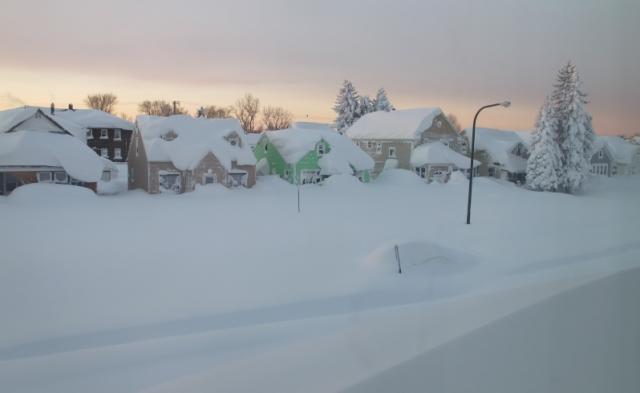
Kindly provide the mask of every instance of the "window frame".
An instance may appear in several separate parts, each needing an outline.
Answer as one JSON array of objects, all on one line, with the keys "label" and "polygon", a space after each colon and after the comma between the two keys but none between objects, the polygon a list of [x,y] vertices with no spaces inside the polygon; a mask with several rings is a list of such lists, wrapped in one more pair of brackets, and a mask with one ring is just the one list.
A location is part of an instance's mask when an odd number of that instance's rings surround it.
[{"label": "window frame", "polygon": [[[36,176],[37,178],[38,183],[49,183],[53,182],[53,173],[49,171],[39,171]],[[48,175],[48,180],[43,180],[42,177],[44,174]]]},{"label": "window frame", "polygon": [[109,153],[108,148],[104,147],[100,148],[100,157],[107,158],[109,157]]},{"label": "window frame", "polygon": [[122,139],[122,131],[119,129],[114,129],[114,140],[117,141],[121,141]]},{"label": "window frame", "polygon": [[396,147],[394,146],[389,146],[388,151],[388,158],[393,158],[393,159],[397,158],[396,149]]},{"label": "window frame", "polygon": [[103,128],[101,129],[100,130],[100,139],[103,140],[107,140],[109,139],[108,134],[108,130],[109,129]]},{"label": "window frame", "polygon": [[[54,171],[53,174],[52,178],[54,183],[63,184],[67,184],[69,181],[69,177],[67,173],[63,171]],[[58,175],[60,174],[64,175],[64,178],[61,180],[58,179]]]},{"label": "window frame", "polygon": [[381,154],[383,149],[383,145],[382,142],[376,142],[376,154]]},{"label": "window frame", "polygon": [[94,130],[91,129],[87,130],[86,135],[87,140],[92,140],[93,138],[93,131]]},{"label": "window frame", "polygon": [[115,147],[114,150],[114,159],[122,159],[122,148],[118,147]]}]

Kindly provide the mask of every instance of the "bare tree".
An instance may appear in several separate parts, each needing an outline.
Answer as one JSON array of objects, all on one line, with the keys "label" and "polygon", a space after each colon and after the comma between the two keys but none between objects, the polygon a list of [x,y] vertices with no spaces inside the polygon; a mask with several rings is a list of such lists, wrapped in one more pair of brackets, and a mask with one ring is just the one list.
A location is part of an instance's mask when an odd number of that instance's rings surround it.
[{"label": "bare tree", "polygon": [[266,130],[277,130],[289,128],[291,124],[293,117],[292,113],[282,107],[268,106],[263,109],[262,113],[263,121],[263,125]]},{"label": "bare tree", "polygon": [[447,118],[449,122],[456,132],[461,132],[461,128],[462,129],[459,121],[456,115],[455,115],[451,113],[447,115]]},{"label": "bare tree", "polygon": [[117,102],[117,98],[114,94],[110,93],[100,93],[96,94],[89,94],[85,100],[85,104],[90,108],[100,110],[108,113],[112,113]]},{"label": "bare tree", "polygon": [[211,105],[209,106],[199,108],[196,113],[196,117],[217,118],[230,118],[235,108],[217,106],[215,105]]},{"label": "bare tree", "polygon": [[244,130],[249,133],[254,133],[259,131],[256,122],[259,111],[259,99],[248,92],[247,94],[236,102],[234,109],[234,115],[240,122]]},{"label": "bare tree", "polygon": [[133,117],[127,113],[121,112],[118,116],[123,119],[127,121],[133,122]]},{"label": "bare tree", "polygon": [[172,103],[162,100],[156,100],[152,101],[146,100],[138,105],[139,112],[149,115],[158,116],[169,116],[175,114],[187,114],[187,110],[183,108],[179,102],[175,101]]}]

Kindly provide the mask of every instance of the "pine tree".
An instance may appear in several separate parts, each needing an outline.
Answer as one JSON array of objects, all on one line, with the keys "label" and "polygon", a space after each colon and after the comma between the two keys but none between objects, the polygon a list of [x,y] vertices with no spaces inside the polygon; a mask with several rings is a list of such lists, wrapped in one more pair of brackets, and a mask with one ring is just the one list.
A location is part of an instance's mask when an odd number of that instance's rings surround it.
[{"label": "pine tree", "polygon": [[357,118],[359,118],[367,114],[375,111],[375,105],[373,101],[371,100],[369,96],[360,96],[359,101],[357,113]]},{"label": "pine tree", "polygon": [[342,131],[351,126],[359,117],[359,112],[360,100],[357,92],[353,85],[350,81],[345,80],[341,89],[340,90],[335,102],[333,109],[337,116],[335,120],[335,125],[338,131]]},{"label": "pine tree", "polygon": [[526,170],[527,187],[536,191],[558,191],[562,185],[562,152],[559,145],[556,132],[557,128],[554,120],[552,116],[552,109],[548,98],[539,113],[532,139],[530,154]]},{"label": "pine tree", "polygon": [[387,111],[387,112],[395,110],[393,106],[390,102],[386,94],[386,92],[384,88],[380,88],[377,93],[376,97],[374,101],[375,107],[375,111]]},{"label": "pine tree", "polygon": [[557,136],[562,153],[561,189],[570,193],[574,193],[580,190],[588,178],[590,167],[590,160],[595,136],[592,124],[591,116],[585,109],[587,95],[581,89],[581,82],[575,66],[570,62],[559,71],[558,80],[551,98],[552,116],[555,123]]}]

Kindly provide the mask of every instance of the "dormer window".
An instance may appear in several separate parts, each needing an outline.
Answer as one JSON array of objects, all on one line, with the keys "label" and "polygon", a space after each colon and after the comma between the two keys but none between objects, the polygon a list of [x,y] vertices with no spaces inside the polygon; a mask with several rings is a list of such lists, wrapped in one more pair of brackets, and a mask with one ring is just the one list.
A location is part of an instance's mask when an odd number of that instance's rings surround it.
[{"label": "dormer window", "polygon": [[173,131],[170,131],[165,134],[161,136],[161,140],[162,139],[165,141],[172,141],[176,139],[177,138],[177,134]]},{"label": "dormer window", "polygon": [[106,129],[101,129],[100,132],[100,139],[108,139],[108,130]]},{"label": "dormer window", "polygon": [[240,141],[238,137],[232,137],[228,139],[229,143],[233,146],[238,146],[240,145]]},{"label": "dormer window", "polygon": [[322,156],[324,155],[326,151],[325,150],[325,146],[323,142],[319,142],[316,147],[317,154],[320,156]]}]

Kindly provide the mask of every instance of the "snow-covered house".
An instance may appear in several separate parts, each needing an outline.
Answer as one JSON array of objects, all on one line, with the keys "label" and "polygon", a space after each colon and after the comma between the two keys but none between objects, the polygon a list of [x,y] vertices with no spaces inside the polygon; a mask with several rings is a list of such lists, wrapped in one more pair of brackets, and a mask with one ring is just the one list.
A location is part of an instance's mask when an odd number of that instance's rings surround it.
[{"label": "snow-covered house", "polygon": [[[420,145],[413,150],[410,161],[412,166],[417,174],[429,182],[435,180],[443,183],[448,181],[452,173],[457,171],[466,174],[468,177],[470,162],[470,158],[454,151],[440,142],[434,142],[426,144]],[[481,163],[474,159],[474,172]]]},{"label": "snow-covered house", "polygon": [[[600,168],[598,159],[602,159],[601,153],[604,151],[610,156],[609,163],[609,171],[608,176],[616,176],[623,175],[640,174],[640,146],[631,143],[621,137],[615,136],[598,136],[595,141],[594,152],[591,162],[592,166],[596,165],[595,169]],[[596,174],[593,167],[591,172]]]},{"label": "snow-covered house", "polygon": [[254,152],[258,161],[257,167],[260,174],[276,174],[293,184],[303,184],[318,183],[332,175],[339,174],[346,174],[353,175],[364,182],[369,182],[374,164],[372,159],[345,136],[340,134],[334,130],[317,127],[303,127],[294,127],[283,130],[263,132]]},{"label": "snow-covered house", "polygon": [[593,150],[592,156],[590,161],[591,165],[590,172],[595,175],[608,177],[612,175],[612,169],[614,162],[614,158],[610,148],[604,139],[597,137],[594,142],[592,150]]},{"label": "snow-covered house", "polygon": [[0,195],[6,195],[21,185],[40,182],[77,185],[84,186],[96,191],[96,185],[106,171],[114,169],[94,153],[71,132],[79,132],[72,124],[68,124],[63,120],[54,118],[39,108],[25,107],[0,111]]},{"label": "snow-covered house", "polygon": [[171,117],[139,116],[136,120],[128,161],[129,175],[129,189],[143,189],[150,193],[169,191],[180,193],[194,190],[196,184],[204,185],[214,183],[219,183],[227,187],[241,186],[252,187],[255,183],[255,166],[256,160],[250,148],[244,139],[244,132],[239,122],[235,119],[215,119],[195,118],[185,115],[176,115]]},{"label": "snow-covered house", "polygon": [[466,141],[458,134],[440,108],[418,108],[416,109],[398,110],[389,112],[383,111],[368,113],[356,121],[344,134],[350,138],[360,147],[372,157],[375,163],[374,171],[375,175],[388,168],[398,168],[412,170],[411,155],[414,148],[420,145],[433,142],[440,142],[457,152],[463,153],[466,147]]},{"label": "snow-covered house", "polygon": [[[529,150],[526,143],[517,132],[504,130],[481,128],[476,128],[475,149],[474,157],[478,159],[481,163],[478,172],[478,176],[488,176],[507,180],[518,183],[525,183],[527,162],[529,155]],[[468,139],[470,147],[472,129],[468,128],[463,131],[464,136]]]},{"label": "snow-covered house", "polygon": [[70,104],[68,109],[60,110],[51,110],[50,114],[52,118],[59,119],[77,124],[77,126],[82,128],[82,134],[77,136],[83,141],[100,156],[116,162],[122,162],[126,161],[133,130],[133,123],[108,113],[99,110],[89,109],[75,109]]}]

